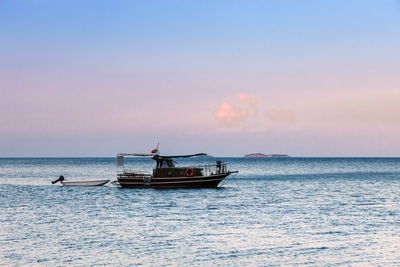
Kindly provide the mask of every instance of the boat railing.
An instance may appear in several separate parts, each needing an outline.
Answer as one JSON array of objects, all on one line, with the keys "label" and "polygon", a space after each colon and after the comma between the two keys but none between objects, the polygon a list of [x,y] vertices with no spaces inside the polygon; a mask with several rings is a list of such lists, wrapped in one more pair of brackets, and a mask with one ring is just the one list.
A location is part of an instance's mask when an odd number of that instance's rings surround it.
[{"label": "boat railing", "polygon": [[203,175],[206,176],[215,175],[224,174],[228,172],[227,165],[226,163],[222,163],[220,164],[206,165],[194,166],[194,168],[198,168],[202,169]]},{"label": "boat railing", "polygon": [[130,176],[143,177],[152,177],[152,176],[149,172],[140,170],[128,169],[123,169],[118,172],[119,175],[129,174]]},{"label": "boat railing", "polygon": [[[195,165],[184,167],[182,168],[193,168],[200,169],[204,176],[216,175],[228,173],[229,172],[226,163],[222,163],[220,164],[200,165]],[[131,169],[124,168],[124,169],[118,171],[118,175],[126,175],[144,178],[152,177],[153,175],[147,171],[146,171]]]}]

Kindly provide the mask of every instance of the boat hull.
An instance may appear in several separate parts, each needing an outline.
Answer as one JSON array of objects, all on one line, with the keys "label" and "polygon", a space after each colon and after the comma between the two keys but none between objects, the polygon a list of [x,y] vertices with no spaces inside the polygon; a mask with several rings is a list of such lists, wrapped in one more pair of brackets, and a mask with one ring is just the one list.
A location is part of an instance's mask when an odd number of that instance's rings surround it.
[{"label": "boat hull", "polygon": [[208,176],[184,177],[159,177],[148,179],[150,178],[143,178],[131,176],[126,174],[118,175],[118,181],[121,187],[128,188],[213,188],[218,187],[219,183],[227,177],[231,173],[225,173],[223,174],[214,175]]},{"label": "boat hull", "polygon": [[100,186],[104,185],[110,181],[111,180],[94,180],[90,181],[65,181],[61,182],[63,186]]}]

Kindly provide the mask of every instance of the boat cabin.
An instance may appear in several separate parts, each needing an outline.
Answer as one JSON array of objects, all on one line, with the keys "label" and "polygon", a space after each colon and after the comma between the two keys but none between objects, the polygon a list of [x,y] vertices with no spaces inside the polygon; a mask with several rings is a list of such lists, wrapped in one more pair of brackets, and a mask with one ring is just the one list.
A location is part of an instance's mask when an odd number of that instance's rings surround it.
[{"label": "boat cabin", "polygon": [[176,167],[174,163],[178,163],[173,160],[173,158],[182,157],[191,157],[201,155],[206,155],[204,154],[195,154],[197,155],[177,156],[164,156],[156,155],[152,157],[156,162],[156,166],[153,170],[153,177],[172,177],[195,176],[204,176],[203,171],[202,173],[203,168],[193,167],[189,168],[183,167]]}]

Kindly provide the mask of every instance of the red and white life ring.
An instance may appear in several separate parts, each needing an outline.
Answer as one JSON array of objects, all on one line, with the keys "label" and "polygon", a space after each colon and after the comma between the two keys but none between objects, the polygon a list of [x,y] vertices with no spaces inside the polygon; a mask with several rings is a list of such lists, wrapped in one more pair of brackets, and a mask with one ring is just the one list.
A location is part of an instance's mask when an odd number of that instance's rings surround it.
[{"label": "red and white life ring", "polygon": [[187,168],[186,171],[186,176],[190,177],[194,175],[195,174],[195,170],[194,172],[193,168]]}]

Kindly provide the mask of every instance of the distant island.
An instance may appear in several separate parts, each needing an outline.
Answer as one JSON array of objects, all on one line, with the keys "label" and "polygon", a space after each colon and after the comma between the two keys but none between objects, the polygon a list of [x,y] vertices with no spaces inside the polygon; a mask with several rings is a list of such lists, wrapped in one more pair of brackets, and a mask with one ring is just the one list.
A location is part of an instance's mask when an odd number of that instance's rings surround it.
[{"label": "distant island", "polygon": [[288,158],[291,156],[284,154],[270,154],[266,155],[261,153],[254,153],[250,154],[247,154],[243,157],[248,158]]}]

